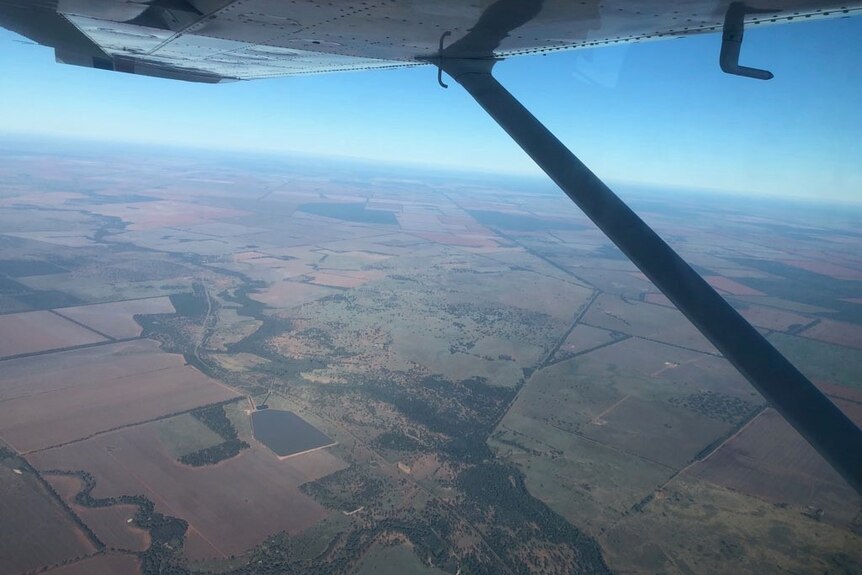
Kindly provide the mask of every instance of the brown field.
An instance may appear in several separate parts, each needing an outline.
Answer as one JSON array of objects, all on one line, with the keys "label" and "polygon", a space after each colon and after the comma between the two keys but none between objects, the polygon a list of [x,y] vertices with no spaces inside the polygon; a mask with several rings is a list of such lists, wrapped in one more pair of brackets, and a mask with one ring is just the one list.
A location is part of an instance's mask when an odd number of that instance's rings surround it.
[{"label": "brown field", "polygon": [[34,353],[106,341],[106,339],[92,331],[65,319],[49,311],[34,311],[0,316],[0,357],[7,357],[22,354]]},{"label": "brown field", "polygon": [[250,294],[250,298],[275,308],[285,309],[314,301],[339,291],[332,288],[305,283],[288,281],[277,282],[258,292]]},{"label": "brown field", "polygon": [[862,270],[850,268],[833,263],[824,261],[796,260],[784,260],[782,263],[808,271],[840,279],[862,279]]},{"label": "brown field", "polygon": [[0,207],[22,206],[53,207],[62,204],[70,200],[79,200],[87,197],[83,194],[71,192],[51,192],[41,191],[36,193],[20,195],[0,200]]},{"label": "brown field", "polygon": [[845,399],[853,402],[862,404],[862,389],[856,389],[814,380],[814,382],[820,390],[831,397]]},{"label": "brown field", "polygon": [[0,436],[20,452],[36,450],[87,437],[100,432],[236,397],[236,393],[185,364],[182,355],[163,353],[156,342],[149,340],[138,340],[52,354],[4,361],[0,379]]},{"label": "brown field", "polygon": [[134,319],[133,315],[160,314],[171,314],[176,312],[168,296],[144,299],[123,301],[58,309],[56,313],[81,323],[99,332],[114,338],[121,339],[141,336],[142,328]]},{"label": "brown field", "polygon": [[89,206],[88,210],[102,215],[118,217],[129,223],[126,230],[137,231],[164,227],[181,226],[203,223],[216,219],[240,216],[247,213],[238,210],[169,200],[154,201],[128,204],[105,204]]},{"label": "brown field", "polygon": [[165,444],[157,427],[162,422],[151,422],[62,447],[43,451],[29,457],[38,469],[85,469],[97,480],[93,496],[103,497],[142,493],[155,503],[157,511],[189,521],[186,543],[186,555],[195,560],[239,554],[273,534],[284,530],[295,534],[316,523],[328,512],[298,489],[300,484],[325,476],[345,466],[341,460],[324,451],[320,451],[281,461],[266,448],[256,443],[235,457],[214,466],[192,467],[179,464]]},{"label": "brown field", "polygon": [[768,408],[738,434],[705,460],[689,469],[688,473],[721,486],[774,503],[781,503],[823,509],[823,520],[848,525],[862,508],[862,500],[802,437],[779,415]]},{"label": "brown field", "polygon": [[124,504],[105,507],[84,507],[75,503],[75,497],[83,487],[82,481],[76,476],[44,474],[45,479],[63,499],[78,517],[83,521],[108,548],[137,552],[142,552],[149,548],[150,542],[150,537],[147,531],[136,526],[127,520],[133,518],[137,510],[137,506]]},{"label": "brown field", "polygon": [[767,295],[758,290],[749,287],[741,283],[722,276],[704,276],[704,278],[712,287],[726,292],[732,295],[741,296],[762,296]]},{"label": "brown field", "polygon": [[345,258],[354,259],[366,263],[372,263],[389,259],[393,256],[390,255],[367,251],[356,250],[340,251],[326,249],[318,251],[319,253],[329,255],[329,257]]},{"label": "brown field", "polygon": [[317,272],[311,275],[311,283],[332,287],[349,288],[354,288],[379,278],[383,275],[379,272],[343,272],[337,273]]},{"label": "brown field", "polygon": [[55,568],[46,572],[47,575],[136,575],[141,573],[139,562],[136,556],[132,555],[108,554],[105,554],[86,559],[76,563]]},{"label": "brown field", "polygon": [[246,251],[232,254],[233,260],[237,262],[243,262],[243,261],[256,259],[270,257],[266,254],[261,252],[253,251]]},{"label": "brown field", "polygon": [[24,469],[20,475],[14,471],[13,459],[0,462],[0,541],[0,575],[7,575],[36,571],[42,567],[58,564],[64,561],[96,552],[95,546],[33,474]]},{"label": "brown field", "polygon": [[749,305],[749,307],[739,310],[740,314],[754,326],[760,327],[776,331],[787,331],[790,327],[795,325],[800,326],[810,324],[812,319],[792,312],[780,310],[773,308]]},{"label": "brown field", "polygon": [[862,326],[831,320],[823,319],[816,324],[800,333],[803,337],[862,350]]},{"label": "brown field", "polygon": [[86,247],[96,244],[88,235],[86,231],[82,231],[74,232],[70,231],[68,232],[21,232],[4,234],[7,235],[57,245],[69,247]]},{"label": "brown field", "polygon": [[309,261],[299,259],[291,260],[286,260],[268,256],[263,257],[241,260],[241,263],[251,266],[250,273],[272,281],[301,276],[313,271]]},{"label": "brown field", "polygon": [[426,232],[419,232],[414,235],[439,244],[467,247],[495,247],[499,244],[493,237],[485,235],[460,235],[444,233]]}]

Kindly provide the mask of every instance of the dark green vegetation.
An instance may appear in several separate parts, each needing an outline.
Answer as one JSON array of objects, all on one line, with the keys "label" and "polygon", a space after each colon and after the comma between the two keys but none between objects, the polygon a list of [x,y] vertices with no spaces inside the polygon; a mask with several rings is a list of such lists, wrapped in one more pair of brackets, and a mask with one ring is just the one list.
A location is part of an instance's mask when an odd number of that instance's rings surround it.
[{"label": "dark green vegetation", "polygon": [[304,452],[313,449],[332,444],[332,439],[315,428],[293,412],[273,409],[266,409],[252,413],[252,423],[255,437],[281,457]]},{"label": "dark green vegetation", "polygon": [[492,386],[480,378],[476,378],[455,382],[447,380],[437,375],[414,378],[408,377],[396,383],[392,378],[369,379],[361,383],[360,393],[393,406],[407,418],[446,439],[433,446],[458,462],[474,462],[483,460],[492,455],[485,442],[493,426],[514,395],[514,390]]},{"label": "dark green vegetation", "polygon": [[753,413],[762,409],[761,405],[751,403],[742,399],[713,391],[701,391],[682,398],[669,398],[669,403],[690,409],[702,415],[729,423],[736,424],[750,417]]},{"label": "dark green vegetation", "polygon": [[531,573],[537,566],[542,573],[558,570],[561,562],[574,555],[578,573],[590,574],[611,573],[603,561],[601,550],[595,540],[580,531],[528,492],[521,472],[513,466],[489,461],[467,469],[458,476],[457,484],[461,491],[467,519],[479,527],[490,547],[510,565],[515,573]]},{"label": "dark green vegetation", "polygon": [[193,286],[194,292],[190,294],[186,293],[174,294],[170,296],[170,300],[179,316],[195,320],[204,318],[208,310],[208,302],[201,284],[196,282]]},{"label": "dark green vegetation", "polygon": [[468,213],[480,223],[484,225],[514,231],[566,230],[575,230],[586,229],[585,226],[575,223],[568,219],[557,220],[537,217],[532,215],[480,210],[469,210]]},{"label": "dark green vegetation", "polygon": [[234,426],[225,413],[224,404],[219,404],[193,410],[190,413],[225,440],[220,444],[198,450],[180,457],[179,461],[187,465],[196,466],[211,465],[235,456],[242,450],[249,447],[248,443],[240,439]]},{"label": "dark green vegetation", "polygon": [[381,497],[387,488],[386,483],[381,479],[372,475],[365,469],[355,465],[316,481],[304,484],[301,488],[305,493],[312,496],[323,505],[330,508],[347,512],[353,511]]},{"label": "dark green vegetation", "polygon": [[422,444],[416,438],[411,437],[400,431],[395,430],[382,433],[376,438],[375,445],[381,449],[397,451],[410,451],[421,450]]},{"label": "dark green vegetation", "polygon": [[14,278],[31,276],[55,274],[69,271],[49,261],[39,260],[2,260],[0,263],[0,274],[4,274]]},{"label": "dark green vegetation", "polygon": [[[860,281],[835,278],[789,265],[782,262],[763,259],[737,258],[735,262],[769,273],[772,277],[756,278],[746,278],[745,283],[751,287],[777,297],[835,310],[839,312],[841,320],[855,323],[862,324],[862,305],[846,302],[845,298],[860,298]],[[825,317],[835,317],[829,314],[819,314]]]},{"label": "dark green vegetation", "polygon": [[[10,303],[4,303],[0,309],[0,313],[7,311],[39,310],[78,305],[83,303],[81,299],[69,294],[56,290],[43,290],[33,289],[11,278],[0,275],[0,296],[6,296]],[[11,302],[15,302],[18,306],[12,307]]]},{"label": "dark green vegetation", "polygon": [[353,222],[372,224],[397,224],[397,220],[392,212],[380,210],[372,210],[366,209],[365,203],[308,203],[300,206],[299,210],[308,213]]}]

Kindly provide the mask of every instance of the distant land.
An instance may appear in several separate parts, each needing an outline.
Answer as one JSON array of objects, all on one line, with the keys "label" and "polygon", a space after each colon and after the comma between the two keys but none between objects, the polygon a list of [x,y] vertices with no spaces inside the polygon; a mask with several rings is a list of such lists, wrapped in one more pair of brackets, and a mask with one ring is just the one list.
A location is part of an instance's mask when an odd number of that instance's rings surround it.
[{"label": "distant land", "polygon": [[[560,193],[543,180],[296,157],[287,158],[29,139],[0,140],[0,575],[27,573],[328,574],[345,573],[465,574],[862,572],[862,501],[634,266]],[[862,419],[862,208],[621,185],[619,191],[705,278],[858,424]]]}]

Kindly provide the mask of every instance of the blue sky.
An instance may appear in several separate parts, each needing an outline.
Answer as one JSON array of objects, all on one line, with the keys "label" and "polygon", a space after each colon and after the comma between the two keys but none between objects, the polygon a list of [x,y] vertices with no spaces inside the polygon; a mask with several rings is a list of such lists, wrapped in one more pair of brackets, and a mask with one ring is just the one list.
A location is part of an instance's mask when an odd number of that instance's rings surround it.
[{"label": "blue sky", "polygon": [[[497,77],[600,176],[612,181],[757,194],[861,202],[862,192],[862,17],[750,29],[746,34],[742,63],[770,69],[777,76],[768,83],[723,75],[716,64],[720,37],[712,35],[514,59],[498,64]],[[54,64],[52,50],[21,42],[17,36],[0,29],[0,132],[62,135],[99,139],[229,149],[299,152],[503,172],[538,173],[533,164],[454,82],[448,91],[437,87],[434,68],[424,68],[265,80],[212,86],[162,80]]]}]

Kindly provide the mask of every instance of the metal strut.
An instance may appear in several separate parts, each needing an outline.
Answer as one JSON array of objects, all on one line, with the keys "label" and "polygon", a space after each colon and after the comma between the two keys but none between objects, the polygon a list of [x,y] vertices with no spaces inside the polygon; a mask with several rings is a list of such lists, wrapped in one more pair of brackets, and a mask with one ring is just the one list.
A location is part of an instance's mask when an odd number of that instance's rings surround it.
[{"label": "metal strut", "polygon": [[783,356],[670,247],[491,75],[496,59],[473,59],[441,58],[438,65],[460,84],[581,209],[677,307],[749,381],[763,397],[862,495],[862,431]]},{"label": "metal strut", "polygon": [[725,73],[763,80],[771,80],[774,76],[770,71],[739,65],[739,59],[744,35],[745,19],[746,14],[761,14],[778,12],[771,9],[761,9],[749,7],[743,2],[732,2],[729,6],[724,20],[719,62],[721,68]]}]

